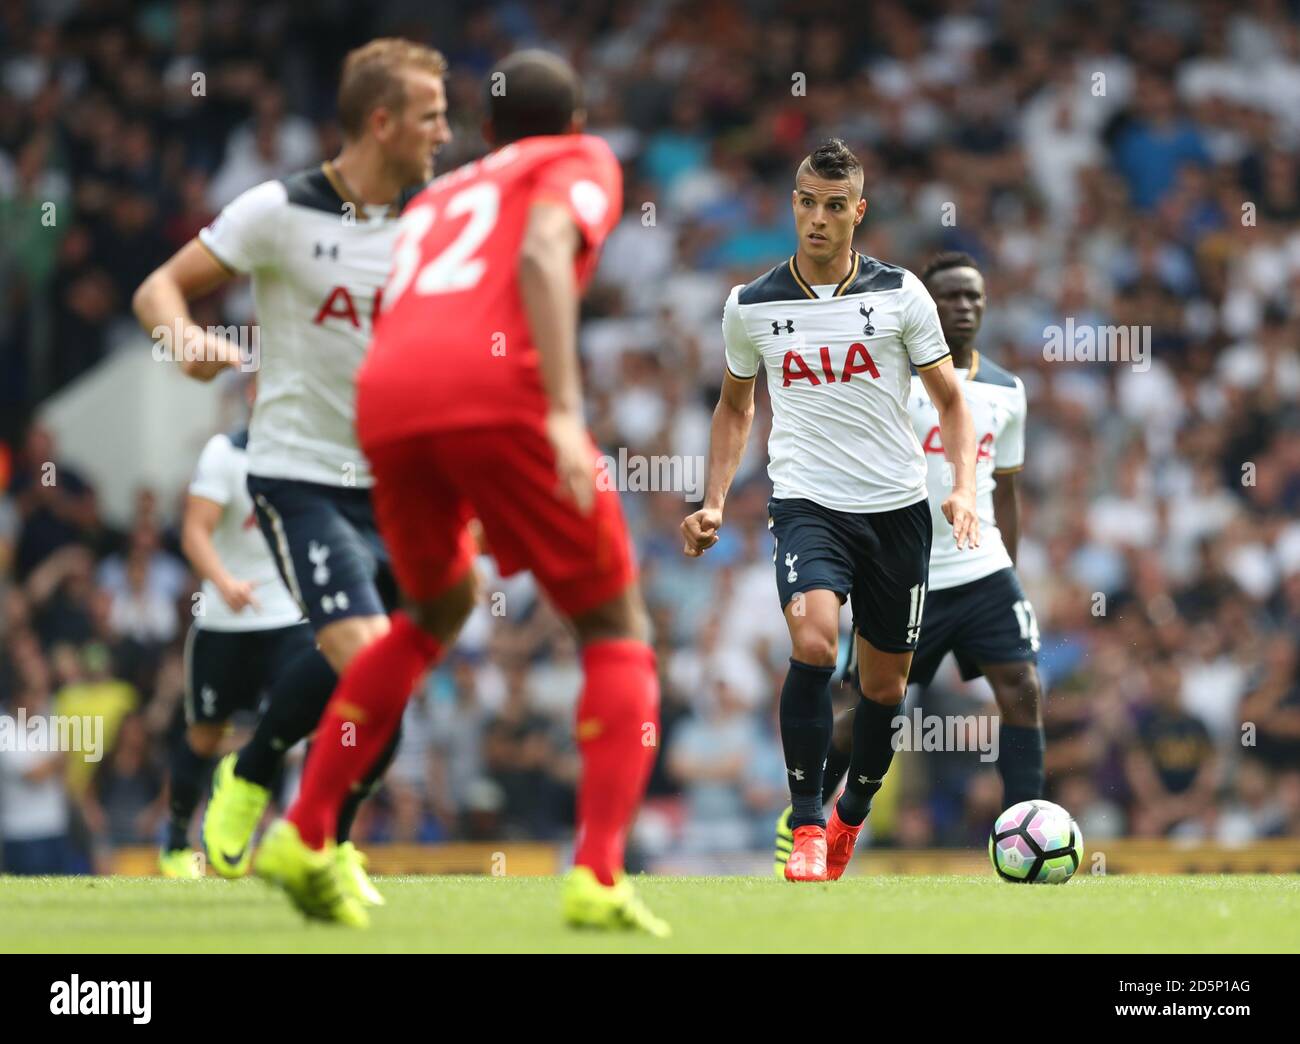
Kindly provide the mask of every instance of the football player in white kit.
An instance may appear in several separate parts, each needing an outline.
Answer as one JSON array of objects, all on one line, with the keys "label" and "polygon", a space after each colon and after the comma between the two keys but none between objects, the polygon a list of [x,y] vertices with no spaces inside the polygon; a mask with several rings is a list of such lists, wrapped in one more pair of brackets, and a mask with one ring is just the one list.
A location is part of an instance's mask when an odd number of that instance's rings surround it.
[{"label": "football player in white kit", "polygon": [[[277,683],[271,705],[287,707],[296,701],[279,693],[296,691],[301,714],[294,731],[311,732],[331,692],[334,678],[367,643],[387,632],[396,590],[370,507],[371,476],[354,434],[355,373],[368,347],[404,203],[432,177],[435,153],[452,138],[446,115],[445,60],[433,49],[401,39],[380,39],[352,51],[344,61],[338,97],[344,144],[338,157],[316,169],[255,186],[230,202],[215,220],[147,279],[134,296],[135,316],[155,337],[166,331],[179,342],[200,338],[203,357],[183,360],[187,375],[205,381],[242,362],[238,345],[195,326],[186,303],[238,275],[251,276],[260,329],[259,387],[248,441],[248,485],[260,526],[287,586],[312,625],[321,656],[307,657]],[[283,749],[279,744],[221,760],[203,832],[211,865],[227,877],[246,873],[252,850],[252,835],[269,798],[269,781]],[[382,902],[353,847],[345,844],[355,806],[382,775],[397,738],[340,817],[338,855],[343,875],[369,903]],[[322,663],[332,670],[326,692],[319,694]]]},{"label": "football player in white kit", "polygon": [[[913,273],[853,251],[852,236],[865,211],[862,166],[843,142],[833,138],[802,161],[791,196],[799,242],[795,256],[730,295],[723,316],[727,369],[712,428],[708,485],[703,508],[683,520],[686,554],[700,555],[717,541],[726,497],[752,421],[754,377],[764,368],[773,411],[768,470],[774,489],[769,509],[777,584],[794,649],[780,701],[781,732],[792,802],[793,850],[784,872],[789,881],[814,881],[838,878],[893,754],[891,721],[905,694],[907,677],[922,625],[932,539],[925,457],[907,414],[911,367],[915,367],[936,408],[955,481],[941,507],[956,548],[977,544],[973,428],[930,295]],[[834,721],[829,683],[837,662],[840,607],[851,598],[862,693],[853,738],[851,783],[828,823],[823,814],[822,781]]]},{"label": "football player in white kit", "polygon": [[[948,538],[950,526],[939,508],[951,485],[936,408],[919,377],[912,376],[909,415],[927,457],[929,498],[934,534],[925,622],[911,667],[908,684],[929,685],[944,658],[951,652],[965,681],[984,675],[992,688],[1000,714],[998,768],[1004,784],[1003,807],[1043,796],[1044,744],[1041,715],[1041,685],[1036,667],[1039,639],[1037,620],[1014,569],[1020,524],[1017,474],[1023,468],[1027,406],[1024,383],[974,348],[986,306],[985,284],[974,260],[966,254],[951,252],[935,256],[922,271],[922,278],[934,298],[961,387],[973,417],[977,439],[976,472],[977,508],[981,525],[981,546],[958,553]],[[849,765],[855,708],[838,714],[824,779],[823,798],[829,802]],[[776,867],[780,875],[791,846],[789,830],[778,823]]]},{"label": "football player in white kit", "polygon": [[189,827],[229,721],[238,711],[255,711],[273,681],[301,656],[315,651],[313,632],[283,583],[257,523],[246,483],[247,430],[212,437],[203,450],[189,488],[182,526],[182,548],[202,585],[200,600],[186,641],[184,705],[186,730],[173,747],[170,758],[168,827],[160,858],[160,869],[166,877],[195,878],[203,876],[203,865],[188,841]]}]

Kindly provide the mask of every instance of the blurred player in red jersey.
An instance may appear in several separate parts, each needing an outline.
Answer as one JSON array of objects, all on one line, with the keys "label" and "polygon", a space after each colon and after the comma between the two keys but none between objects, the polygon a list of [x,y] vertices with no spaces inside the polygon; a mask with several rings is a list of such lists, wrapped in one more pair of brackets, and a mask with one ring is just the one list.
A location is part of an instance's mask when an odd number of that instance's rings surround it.
[{"label": "blurred player in red jersey", "polygon": [[656,749],[659,690],[634,556],[616,492],[596,482],[598,452],[585,427],[576,345],[579,299],[622,208],[621,170],[605,142],[584,134],[576,75],[563,60],[542,51],[522,51],[503,60],[489,78],[488,156],[437,179],[413,200],[404,214],[374,342],[358,378],[357,427],[360,443],[375,472],[375,512],[409,610],[394,614],[391,631],[364,650],[348,668],[320,724],[297,802],[269,832],[254,867],[284,888],[304,912],[324,919],[364,925],[366,914],[336,887],[326,850],[342,800],[395,730],[415,681],[450,647],[475,600],[471,519],[477,517],[503,575],[529,568],[578,633],[585,681],[577,709],[577,737],[582,759],[575,866],[565,883],[564,916],[574,926],[641,929],[662,936],[669,928],[642,906],[623,874],[624,838],[641,799]]}]

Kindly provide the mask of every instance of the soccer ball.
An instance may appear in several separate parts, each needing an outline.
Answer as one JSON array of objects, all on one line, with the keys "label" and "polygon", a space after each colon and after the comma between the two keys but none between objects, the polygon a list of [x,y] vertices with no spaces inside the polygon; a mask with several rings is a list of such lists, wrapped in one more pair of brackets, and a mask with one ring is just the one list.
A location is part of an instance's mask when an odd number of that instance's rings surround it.
[{"label": "soccer ball", "polygon": [[1011,806],[996,819],[989,840],[989,854],[995,870],[1003,880],[1018,883],[1036,883],[1059,884],[1067,882],[1079,867],[1083,851],[1083,840],[1080,830],[1069,812],[1060,806],[1044,800],[1029,800]]}]

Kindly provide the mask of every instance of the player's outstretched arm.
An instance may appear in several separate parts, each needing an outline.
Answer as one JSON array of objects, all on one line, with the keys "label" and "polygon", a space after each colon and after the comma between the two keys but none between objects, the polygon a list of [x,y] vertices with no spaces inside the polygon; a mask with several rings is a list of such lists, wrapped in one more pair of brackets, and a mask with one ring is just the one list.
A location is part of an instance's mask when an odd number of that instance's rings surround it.
[{"label": "player's outstretched arm", "polygon": [[240,361],[238,347],[222,338],[199,329],[191,317],[188,302],[210,292],[231,278],[232,274],[195,237],[157,269],[137,288],[132,301],[134,314],[144,329],[157,341],[182,349],[189,344],[203,343],[202,358],[188,358],[186,352],[181,355],[184,374],[204,382],[210,381],[228,366],[237,366]]},{"label": "player's outstretched arm", "polygon": [[976,511],[975,484],[976,445],[973,421],[956,377],[950,358],[945,358],[941,364],[920,371],[920,377],[939,414],[941,440],[953,473],[953,490],[942,506],[943,513],[953,527],[955,541],[958,548],[979,546],[979,523]]},{"label": "player's outstretched arm", "polygon": [[724,373],[721,395],[713,416],[711,429],[707,484],[703,507],[686,518],[681,525],[685,555],[696,558],[717,542],[726,498],[744,452],[754,415],[754,378],[741,379],[728,372]]},{"label": "player's outstretched arm", "polygon": [[530,207],[528,221],[520,249],[518,275],[520,291],[533,342],[538,352],[540,374],[548,405],[546,432],[555,454],[560,493],[573,501],[584,514],[592,508],[595,496],[595,468],[584,420],[576,338],[577,334],[579,291],[573,260],[581,244],[580,234],[568,211],[558,204],[539,202]]},{"label": "player's outstretched arm", "polygon": [[212,539],[212,535],[220,521],[224,506],[206,498],[190,494],[187,498],[181,530],[181,548],[199,579],[212,582],[231,611],[238,612],[247,606],[259,607],[251,582],[238,580],[228,572],[221,560]]}]

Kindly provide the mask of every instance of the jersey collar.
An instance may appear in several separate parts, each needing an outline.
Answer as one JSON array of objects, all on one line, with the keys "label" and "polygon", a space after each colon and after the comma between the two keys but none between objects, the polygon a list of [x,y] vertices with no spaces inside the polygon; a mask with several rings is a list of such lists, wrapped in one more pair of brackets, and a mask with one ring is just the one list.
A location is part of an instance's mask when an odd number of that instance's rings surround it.
[{"label": "jersey collar", "polygon": [[366,220],[367,214],[364,203],[355,197],[352,193],[346,182],[338,172],[331,161],[327,160],[321,164],[321,170],[331,187],[342,202],[353,205],[354,217],[359,220]]},{"label": "jersey collar", "polygon": [[[861,264],[861,255],[856,251],[852,251],[852,261],[848,274],[838,283],[832,297],[841,297],[856,280]],[[788,263],[789,270],[796,283],[809,299],[818,299],[818,296],[807,281],[802,276],[797,266],[796,258],[792,255]]]},{"label": "jersey collar", "polygon": [[[321,169],[329,184],[341,201],[352,205],[355,218],[360,221],[364,221],[368,219],[367,205],[354,196],[351,190],[332,162],[328,160],[321,164]],[[392,217],[400,216],[404,200],[400,193],[398,198],[387,208],[387,216]]]}]

